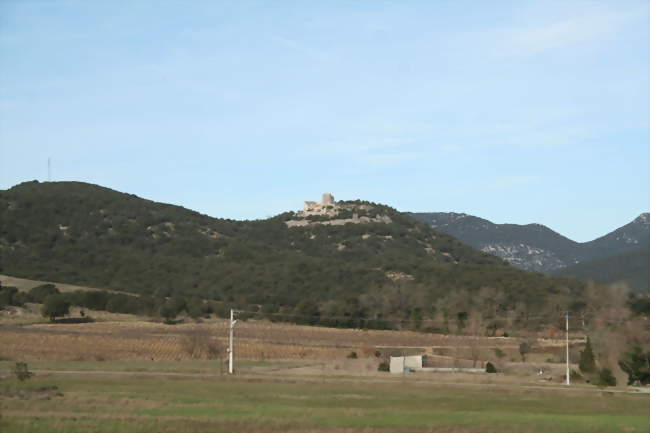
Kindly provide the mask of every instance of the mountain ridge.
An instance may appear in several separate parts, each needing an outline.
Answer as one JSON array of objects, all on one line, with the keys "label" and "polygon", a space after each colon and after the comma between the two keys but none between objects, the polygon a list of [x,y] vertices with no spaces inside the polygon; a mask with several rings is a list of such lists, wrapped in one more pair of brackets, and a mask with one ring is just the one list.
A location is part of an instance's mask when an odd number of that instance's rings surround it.
[{"label": "mountain ridge", "polygon": [[443,299],[456,297],[455,308],[469,310],[477,301],[472,294],[488,288],[502,297],[501,310],[526,308],[536,313],[548,307],[546,299],[575,299],[585,286],[577,280],[546,277],[514,268],[495,256],[473,249],[447,234],[437,231],[388,206],[359,200],[340,202],[335,214],[306,214],[290,211],[265,220],[237,221],[214,218],[177,206],[154,202],[99,186],[75,182],[28,182],[0,192],[0,271],[13,276],[41,280],[50,280],[138,293],[147,296],[193,296],[241,305],[256,305],[275,310],[286,308],[301,314],[308,312],[322,316],[392,318],[424,317],[440,311]]},{"label": "mountain ridge", "polygon": [[535,223],[523,225],[513,224],[495,224],[488,220],[467,214],[453,213],[410,213],[411,216],[476,248],[500,257],[519,268],[546,273],[561,273],[563,269],[596,260],[619,255],[631,249],[650,245],[650,213],[642,213],[631,222],[591,241],[581,243],[572,240],[540,224]]}]

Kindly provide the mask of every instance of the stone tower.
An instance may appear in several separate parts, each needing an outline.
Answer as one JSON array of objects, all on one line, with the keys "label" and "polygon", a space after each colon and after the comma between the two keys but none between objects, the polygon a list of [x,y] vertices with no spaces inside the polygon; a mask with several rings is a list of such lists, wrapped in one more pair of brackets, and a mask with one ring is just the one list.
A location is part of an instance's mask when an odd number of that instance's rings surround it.
[{"label": "stone tower", "polygon": [[330,193],[324,193],[322,196],[322,205],[325,206],[330,205],[334,205],[335,203],[335,201],[333,195]]}]

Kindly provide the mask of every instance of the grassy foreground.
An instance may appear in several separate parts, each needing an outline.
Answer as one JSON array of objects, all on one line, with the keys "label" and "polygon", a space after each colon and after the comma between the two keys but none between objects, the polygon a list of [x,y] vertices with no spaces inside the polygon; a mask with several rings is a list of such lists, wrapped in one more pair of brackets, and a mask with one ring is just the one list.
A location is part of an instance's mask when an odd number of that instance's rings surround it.
[{"label": "grassy foreground", "polygon": [[216,433],[259,432],[263,433],[298,432],[541,432],[650,432],[650,396],[601,393],[570,393],[546,390],[499,390],[475,387],[471,389],[414,384],[397,380],[393,383],[334,382],[324,379],[319,382],[281,382],[268,379],[192,378],[178,378],[147,376],[50,375],[43,373],[22,384],[12,379],[0,381],[0,431],[5,433],[58,432],[207,432]]}]

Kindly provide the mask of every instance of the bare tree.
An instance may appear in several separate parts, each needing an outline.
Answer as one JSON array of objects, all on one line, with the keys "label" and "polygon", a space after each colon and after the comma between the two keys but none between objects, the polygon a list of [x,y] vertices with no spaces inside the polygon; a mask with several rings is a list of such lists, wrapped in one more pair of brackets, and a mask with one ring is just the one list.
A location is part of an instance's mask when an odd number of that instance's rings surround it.
[{"label": "bare tree", "polygon": [[223,347],[217,337],[206,328],[202,327],[195,327],[189,331],[188,331],[181,342],[183,350],[193,359],[221,359],[224,353]]},{"label": "bare tree", "polygon": [[472,365],[474,369],[480,357],[480,339],[485,333],[485,322],[481,313],[478,309],[471,309],[467,322],[467,331],[470,336],[469,341],[470,356],[473,363]]}]

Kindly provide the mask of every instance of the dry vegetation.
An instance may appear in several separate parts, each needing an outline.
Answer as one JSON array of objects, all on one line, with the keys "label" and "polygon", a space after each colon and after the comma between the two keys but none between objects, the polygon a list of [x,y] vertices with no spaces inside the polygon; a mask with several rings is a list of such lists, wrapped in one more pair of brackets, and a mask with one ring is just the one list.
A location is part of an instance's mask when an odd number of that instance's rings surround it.
[{"label": "dry vegetation", "polygon": [[[643,415],[646,395],[597,394],[592,387],[577,387],[570,394],[542,384],[549,375],[558,383],[563,373],[563,340],[537,338],[525,363],[521,362],[518,338],[457,336],[401,331],[337,329],[240,320],[236,327],[236,354],[239,376],[222,376],[228,337],[228,321],[216,319],[195,322],[185,317],[184,322],[169,325],[135,316],[91,311],[95,323],[50,323],[39,315],[39,306],[31,303],[25,308],[13,308],[2,313],[0,320],[0,378],[1,430],[10,433],[135,431],[140,432],[309,432],[320,433],[439,432],[458,433],[497,432],[643,432],[650,425]],[[389,354],[426,353],[433,366],[469,367],[490,360],[507,374],[450,373],[394,375],[377,371],[378,364]],[[7,374],[14,361],[27,361],[37,375],[23,384]],[[540,367],[545,369],[544,378],[536,375]],[[71,310],[71,316],[79,317],[79,308]]]},{"label": "dry vegetation", "polygon": [[[238,322],[236,329],[236,359],[243,361],[304,361],[304,367],[291,369],[294,374],[340,374],[346,372],[357,374],[377,374],[377,366],[390,355],[413,354],[428,354],[429,367],[483,367],[488,360],[502,369],[507,365],[512,371],[519,370],[532,375],[540,368],[557,372],[558,378],[562,371],[563,340],[537,339],[526,363],[521,362],[518,338],[458,336],[402,331],[392,331],[341,329],[273,323],[265,321],[248,320]],[[0,322],[2,344],[0,355],[4,360],[39,361],[176,361],[196,359],[225,359],[228,342],[228,324],[226,320],[212,319],[198,323],[191,321],[170,325],[133,316],[103,312],[89,312],[97,320],[92,323],[50,323],[38,316],[38,305],[32,304],[25,308],[16,308],[3,312]],[[72,309],[71,316],[79,316],[79,309]],[[347,359],[354,352],[357,359]]]}]

